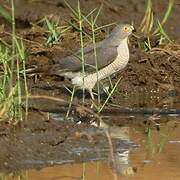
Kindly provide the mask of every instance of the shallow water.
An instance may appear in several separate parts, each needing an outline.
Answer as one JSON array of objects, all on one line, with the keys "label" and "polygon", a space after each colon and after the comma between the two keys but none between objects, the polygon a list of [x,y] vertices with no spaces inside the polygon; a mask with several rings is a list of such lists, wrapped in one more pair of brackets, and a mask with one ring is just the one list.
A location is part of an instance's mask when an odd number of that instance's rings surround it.
[{"label": "shallow water", "polygon": [[[75,179],[98,180],[129,179],[142,180],[146,179],[169,180],[180,180],[180,158],[179,154],[180,150],[180,117],[176,116],[172,117],[161,117],[160,120],[165,122],[160,124],[157,128],[153,122],[153,120],[151,117],[151,124],[150,128],[146,127],[140,123],[135,125],[134,123],[127,126],[116,126],[115,123],[112,126],[108,125],[107,121],[101,123],[101,127],[109,129],[109,136],[123,139],[128,141],[132,141],[140,146],[131,152],[127,151],[123,153],[110,154],[109,158],[112,161],[100,161],[78,164],[70,164],[52,167],[45,168],[40,170],[31,170],[19,172],[17,177],[10,175],[6,176],[7,179],[18,179],[40,180],[40,179],[47,180],[53,180],[64,179],[68,180]],[[115,121],[116,120],[123,119],[117,116],[110,119]],[[141,117],[136,118],[136,120],[142,121]],[[107,120],[110,118],[109,117],[103,118]],[[2,173],[1,177],[6,177]]]}]

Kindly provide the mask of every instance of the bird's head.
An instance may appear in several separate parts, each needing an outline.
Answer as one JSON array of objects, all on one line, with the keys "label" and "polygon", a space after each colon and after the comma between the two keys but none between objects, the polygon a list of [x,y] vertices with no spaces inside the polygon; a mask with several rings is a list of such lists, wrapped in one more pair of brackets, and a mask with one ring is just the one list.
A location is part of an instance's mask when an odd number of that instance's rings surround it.
[{"label": "bird's head", "polygon": [[119,40],[122,40],[126,38],[130,35],[131,35],[134,30],[135,30],[133,26],[129,24],[119,24],[111,31],[110,36],[111,37],[115,38]]}]

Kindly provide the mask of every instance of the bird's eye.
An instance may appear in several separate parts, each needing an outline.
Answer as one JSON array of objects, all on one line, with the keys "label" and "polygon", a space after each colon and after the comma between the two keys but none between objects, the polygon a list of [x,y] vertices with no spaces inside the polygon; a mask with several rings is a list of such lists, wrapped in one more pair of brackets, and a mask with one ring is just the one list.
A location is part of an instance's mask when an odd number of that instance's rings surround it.
[{"label": "bird's eye", "polygon": [[129,29],[126,25],[123,29],[124,32],[129,32]]}]

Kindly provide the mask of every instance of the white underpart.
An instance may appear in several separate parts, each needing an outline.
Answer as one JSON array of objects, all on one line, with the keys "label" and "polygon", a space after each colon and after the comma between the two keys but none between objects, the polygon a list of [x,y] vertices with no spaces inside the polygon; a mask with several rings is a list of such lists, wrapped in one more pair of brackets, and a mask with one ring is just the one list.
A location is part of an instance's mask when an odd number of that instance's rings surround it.
[{"label": "white underpart", "polygon": [[95,73],[87,74],[86,73],[84,77],[84,81],[83,83],[83,78],[82,73],[73,73],[63,74],[70,77],[71,75],[72,79],[72,84],[78,86],[79,88],[83,88],[84,87],[85,89],[92,90],[97,82],[108,77],[118,71],[124,68],[127,64],[129,60],[129,51],[127,42],[127,38],[125,39],[124,39],[118,47],[117,49],[118,53],[118,55],[116,59],[110,64],[102,69],[98,71],[98,75],[95,71]]}]

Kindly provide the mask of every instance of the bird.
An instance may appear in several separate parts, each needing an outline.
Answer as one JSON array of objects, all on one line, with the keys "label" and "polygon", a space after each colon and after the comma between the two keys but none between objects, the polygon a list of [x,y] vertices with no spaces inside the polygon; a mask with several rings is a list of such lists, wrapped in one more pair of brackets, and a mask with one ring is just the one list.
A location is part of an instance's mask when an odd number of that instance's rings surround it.
[{"label": "bird", "polygon": [[[72,85],[80,89],[84,89],[88,90],[92,99],[94,100],[93,88],[94,88],[97,82],[102,80],[116,73],[126,67],[127,63],[128,65],[129,57],[128,38],[132,33],[135,30],[133,26],[129,24],[121,24],[116,25],[115,27],[110,33],[108,37],[101,41],[83,48],[84,60],[84,73],[82,72],[82,68],[81,49],[72,55],[63,58],[55,57],[53,59],[55,63],[50,68],[48,73],[60,76],[65,77],[71,80]],[[96,49],[96,60],[94,53],[94,46]],[[95,68],[97,63],[98,67],[98,72],[96,68]]]}]

